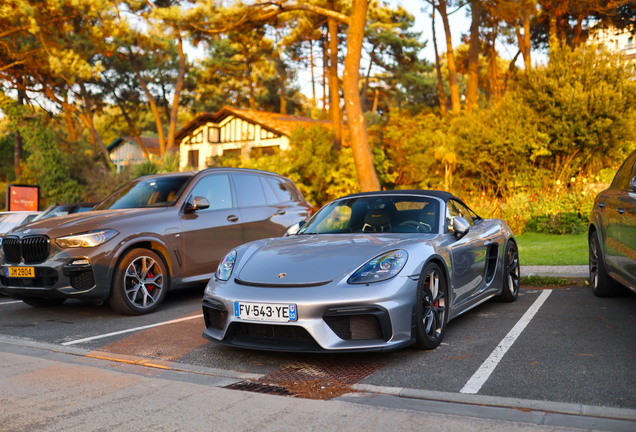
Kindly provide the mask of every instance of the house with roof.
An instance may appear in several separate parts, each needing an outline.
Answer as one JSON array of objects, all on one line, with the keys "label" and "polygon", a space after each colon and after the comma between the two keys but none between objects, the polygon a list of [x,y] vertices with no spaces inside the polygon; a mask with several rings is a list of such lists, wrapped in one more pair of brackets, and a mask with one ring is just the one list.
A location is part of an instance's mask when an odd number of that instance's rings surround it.
[{"label": "house with roof", "polygon": [[160,146],[158,138],[141,137],[142,143],[148,155],[147,159],[136,138],[127,136],[117,138],[110,143],[107,147],[110,159],[117,168],[117,172],[121,172],[125,166],[137,164],[160,157]]},{"label": "house with roof", "polygon": [[628,30],[626,29],[621,30],[610,27],[611,28],[600,28],[592,30],[586,43],[593,43],[604,46],[613,52],[622,54],[627,61],[634,62],[636,59],[636,41],[633,34]]},{"label": "house with roof", "polygon": [[326,120],[317,120],[309,118],[226,106],[217,113],[202,113],[175,134],[175,142],[179,143],[180,159],[180,169],[184,171],[188,167],[196,170],[205,168],[207,159],[216,156],[225,156],[234,154],[250,157],[254,149],[260,149],[263,154],[271,154],[278,149],[285,150],[289,147],[289,138],[295,128],[316,125],[331,128],[331,123]]}]

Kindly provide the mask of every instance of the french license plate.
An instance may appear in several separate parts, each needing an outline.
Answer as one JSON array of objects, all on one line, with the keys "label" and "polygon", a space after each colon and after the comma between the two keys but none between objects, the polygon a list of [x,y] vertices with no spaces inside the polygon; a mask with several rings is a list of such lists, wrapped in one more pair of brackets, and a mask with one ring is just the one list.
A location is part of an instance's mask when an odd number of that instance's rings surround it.
[{"label": "french license plate", "polygon": [[256,303],[234,302],[234,313],[235,317],[247,320],[251,320],[273,322],[282,322],[297,321],[297,308],[295,304],[278,304]]},{"label": "french license plate", "polygon": [[18,278],[35,278],[35,272],[34,267],[6,267],[6,273],[7,277]]}]

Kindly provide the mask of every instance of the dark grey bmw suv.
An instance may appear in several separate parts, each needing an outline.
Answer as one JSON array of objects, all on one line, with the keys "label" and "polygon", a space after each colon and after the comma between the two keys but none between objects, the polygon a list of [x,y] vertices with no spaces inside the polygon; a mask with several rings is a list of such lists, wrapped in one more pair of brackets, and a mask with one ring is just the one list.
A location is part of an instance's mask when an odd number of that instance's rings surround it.
[{"label": "dark grey bmw suv", "polygon": [[169,289],[193,285],[205,285],[215,272],[218,263],[229,250],[245,242],[283,235],[289,227],[307,218],[312,210],[291,180],[273,173],[253,170],[215,168],[202,171],[144,176],[129,182],[95,207],[93,211],[43,220],[10,231],[3,240],[0,274],[0,291],[35,307],[57,306],[69,298],[98,302],[107,300],[113,309],[122,313],[138,315],[151,312],[159,306]]}]

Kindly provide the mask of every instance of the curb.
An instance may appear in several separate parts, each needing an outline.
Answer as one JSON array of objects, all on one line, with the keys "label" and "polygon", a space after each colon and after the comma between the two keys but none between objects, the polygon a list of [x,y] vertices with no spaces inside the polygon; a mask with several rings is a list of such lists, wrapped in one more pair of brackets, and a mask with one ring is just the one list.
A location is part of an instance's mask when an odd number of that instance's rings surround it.
[{"label": "curb", "polygon": [[520,270],[522,276],[535,276],[552,277],[575,278],[589,278],[589,267],[586,265],[554,266],[527,266],[521,265]]},{"label": "curb", "polygon": [[[421,390],[399,387],[378,386],[363,384],[355,384],[351,386],[356,391],[408,399],[414,399],[482,406],[538,411],[598,418],[621,420],[636,421],[636,410],[632,409],[606,407],[501,397]],[[185,373],[191,373],[214,377],[225,378],[236,381],[248,379],[257,380],[265,375],[198,366],[144,357],[109,353],[28,340],[23,339],[0,336],[0,344],[11,345],[94,359]],[[226,380],[211,385],[218,387],[223,387],[231,383]]]},{"label": "curb", "polygon": [[363,392],[388,395],[403,398],[427,400],[445,402],[484,406],[539,411],[599,418],[636,421],[636,410],[632,409],[605,407],[566,403],[491,396],[431,391],[396,387],[389,387],[359,384],[351,386],[356,390]]}]

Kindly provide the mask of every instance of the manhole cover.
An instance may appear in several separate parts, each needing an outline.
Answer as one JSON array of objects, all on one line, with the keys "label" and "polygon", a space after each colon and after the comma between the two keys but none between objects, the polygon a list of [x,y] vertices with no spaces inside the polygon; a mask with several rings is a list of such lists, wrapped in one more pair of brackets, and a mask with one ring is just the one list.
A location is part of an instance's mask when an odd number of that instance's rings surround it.
[{"label": "manhole cover", "polygon": [[262,383],[258,383],[246,381],[242,381],[224,387],[224,388],[236,390],[246,391],[272,395],[293,396],[291,392],[284,387],[276,385]]}]

